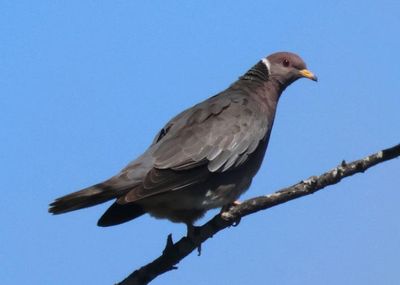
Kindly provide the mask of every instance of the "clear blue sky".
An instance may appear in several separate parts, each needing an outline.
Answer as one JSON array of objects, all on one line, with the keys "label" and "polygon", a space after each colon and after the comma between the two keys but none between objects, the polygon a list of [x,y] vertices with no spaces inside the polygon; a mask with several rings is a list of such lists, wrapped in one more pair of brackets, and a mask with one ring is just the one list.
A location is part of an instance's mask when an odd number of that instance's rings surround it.
[{"label": "clear blue sky", "polygon": [[[108,178],[147,148],[156,132],[176,113],[222,90],[261,58],[275,51],[288,50],[300,54],[320,79],[319,84],[303,79],[288,88],[281,100],[266,159],[251,188],[241,199],[271,192],[332,168],[343,159],[352,160],[398,143],[400,139],[400,3],[396,1],[294,1],[283,3],[279,1],[189,1],[142,1],[138,4],[128,1],[2,1],[0,5],[0,147],[2,184],[0,206],[0,275],[2,284],[112,284],[159,255],[170,232],[177,239],[185,233],[185,226],[145,217],[117,227],[99,228],[95,223],[108,204],[60,216],[50,216],[46,206],[55,198]],[[192,254],[181,263],[178,270],[159,277],[154,284],[399,284],[400,244],[400,159],[376,167],[315,195],[300,199],[244,219],[239,227],[224,231],[206,243],[201,257]]]}]

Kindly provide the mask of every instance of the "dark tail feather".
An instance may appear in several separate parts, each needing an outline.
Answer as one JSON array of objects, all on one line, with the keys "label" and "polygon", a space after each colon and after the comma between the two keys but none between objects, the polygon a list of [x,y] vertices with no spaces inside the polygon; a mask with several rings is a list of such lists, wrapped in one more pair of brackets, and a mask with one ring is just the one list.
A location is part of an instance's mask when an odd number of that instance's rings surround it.
[{"label": "dark tail feather", "polygon": [[53,203],[51,203],[48,212],[55,214],[59,214],[84,208],[96,205],[107,201],[113,199],[117,197],[118,192],[100,183],[95,185],[73,193],[67,195],[56,199]]},{"label": "dark tail feather", "polygon": [[97,225],[104,227],[116,225],[123,223],[136,218],[144,214],[145,210],[140,206],[134,203],[128,204],[124,204],[122,205],[115,202],[106,211],[99,220]]}]

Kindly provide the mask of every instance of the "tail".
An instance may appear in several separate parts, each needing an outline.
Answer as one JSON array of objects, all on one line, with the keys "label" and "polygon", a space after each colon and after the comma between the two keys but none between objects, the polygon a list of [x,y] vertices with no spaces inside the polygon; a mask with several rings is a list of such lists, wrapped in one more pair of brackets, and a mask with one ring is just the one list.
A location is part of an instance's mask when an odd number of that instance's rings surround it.
[{"label": "tail", "polygon": [[103,182],[95,185],[73,193],[67,195],[56,199],[55,201],[51,203],[48,211],[53,214],[60,214],[84,208],[96,205],[118,197],[120,193],[114,189],[109,186],[104,185]]}]

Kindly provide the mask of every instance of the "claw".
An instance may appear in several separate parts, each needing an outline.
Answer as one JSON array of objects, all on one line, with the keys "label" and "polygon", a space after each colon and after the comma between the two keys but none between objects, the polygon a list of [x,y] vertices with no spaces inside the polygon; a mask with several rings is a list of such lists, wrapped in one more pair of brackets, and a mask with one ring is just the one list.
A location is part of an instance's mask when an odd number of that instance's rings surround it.
[{"label": "claw", "polygon": [[238,200],[235,200],[235,201],[222,207],[221,209],[221,213],[229,211],[230,208],[240,205],[242,203]]},{"label": "claw", "polygon": [[234,222],[232,225],[233,227],[237,227],[240,223],[241,222],[241,218],[237,218],[239,219],[235,221]]},{"label": "claw", "polygon": [[[224,213],[228,212],[231,208],[237,206],[241,204],[241,202],[237,200],[233,202],[222,207],[220,213],[223,218],[224,218]],[[239,225],[241,220],[241,218],[239,218],[239,219],[233,222],[232,226],[235,227]]]},{"label": "claw", "polygon": [[197,248],[198,256],[201,256],[202,248],[201,244],[202,246],[201,242],[200,244]]}]

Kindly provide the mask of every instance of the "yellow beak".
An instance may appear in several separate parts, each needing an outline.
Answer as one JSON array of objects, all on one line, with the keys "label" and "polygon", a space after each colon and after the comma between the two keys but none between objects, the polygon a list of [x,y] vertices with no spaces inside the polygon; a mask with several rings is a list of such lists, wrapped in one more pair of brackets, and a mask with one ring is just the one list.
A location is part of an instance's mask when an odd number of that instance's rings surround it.
[{"label": "yellow beak", "polygon": [[318,81],[317,75],[316,77],[311,71],[310,71],[306,69],[303,69],[299,71],[300,75],[303,77],[310,79],[314,81]]}]

